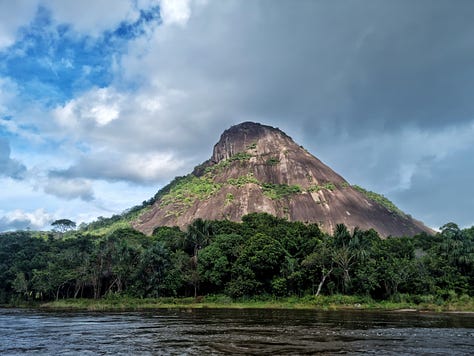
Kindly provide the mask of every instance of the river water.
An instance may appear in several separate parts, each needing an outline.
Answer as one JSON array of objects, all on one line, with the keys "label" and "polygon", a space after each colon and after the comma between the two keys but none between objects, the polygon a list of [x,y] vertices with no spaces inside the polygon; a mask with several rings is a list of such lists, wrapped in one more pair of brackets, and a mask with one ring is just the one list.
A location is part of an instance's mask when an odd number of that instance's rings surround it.
[{"label": "river water", "polygon": [[443,314],[408,312],[326,312],[302,310],[238,310],[234,309],[158,310],[151,312],[100,313],[84,312],[48,312],[19,309],[0,309],[0,355],[38,354],[43,355],[115,355],[119,354],[142,355],[212,355],[226,354],[287,355],[340,354],[411,355],[415,354],[436,355],[474,355],[474,314]]}]

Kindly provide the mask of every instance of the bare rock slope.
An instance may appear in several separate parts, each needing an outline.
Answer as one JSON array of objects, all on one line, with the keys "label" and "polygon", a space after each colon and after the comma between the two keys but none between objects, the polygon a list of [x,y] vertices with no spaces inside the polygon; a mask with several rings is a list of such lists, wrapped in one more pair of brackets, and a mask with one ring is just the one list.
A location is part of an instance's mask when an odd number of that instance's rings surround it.
[{"label": "bare rock slope", "polygon": [[250,122],[246,122],[230,128],[223,133],[219,141],[214,147],[212,158],[196,168],[193,173],[175,180],[157,194],[155,203],[133,222],[134,227],[150,235],[156,226],[177,226],[184,228],[198,218],[239,221],[243,215],[254,212],[264,212],[293,221],[318,223],[323,230],[331,233],[337,223],[343,223],[350,228],[374,229],[384,236],[391,236],[413,235],[422,231],[433,233],[428,227],[406,215],[381,196],[367,192],[351,185],[339,175],[296,143],[282,131],[272,127]]}]

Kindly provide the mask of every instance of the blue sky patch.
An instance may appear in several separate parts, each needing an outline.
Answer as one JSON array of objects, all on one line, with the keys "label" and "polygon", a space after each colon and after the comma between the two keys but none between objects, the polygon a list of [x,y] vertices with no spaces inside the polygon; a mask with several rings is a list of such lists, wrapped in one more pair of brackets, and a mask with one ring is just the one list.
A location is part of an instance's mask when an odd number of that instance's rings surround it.
[{"label": "blue sky patch", "polygon": [[143,27],[147,22],[159,19],[158,8],[146,12],[142,11],[139,19],[133,23],[122,22],[117,29],[105,33],[97,39],[75,33],[69,25],[55,25],[52,21],[51,13],[47,9],[40,7],[33,22],[27,26],[22,28],[19,40],[12,46],[0,52],[0,76],[9,77],[18,84],[23,100],[36,101],[47,107],[52,107],[66,102],[79,93],[87,90],[92,87],[107,87],[113,79],[112,64],[114,57],[123,53],[127,41],[143,34]]}]

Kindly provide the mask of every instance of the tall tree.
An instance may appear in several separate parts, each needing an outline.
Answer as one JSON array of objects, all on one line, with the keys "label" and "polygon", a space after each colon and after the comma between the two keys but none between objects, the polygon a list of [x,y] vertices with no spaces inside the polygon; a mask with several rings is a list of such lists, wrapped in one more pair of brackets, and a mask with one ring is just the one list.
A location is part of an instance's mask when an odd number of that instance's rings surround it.
[{"label": "tall tree", "polygon": [[193,284],[194,290],[194,296],[197,297],[197,291],[199,286],[198,259],[199,251],[208,245],[210,241],[211,233],[211,225],[209,221],[198,218],[189,226],[186,236],[186,241],[191,247],[193,252],[192,259],[193,272],[192,273],[191,283]]},{"label": "tall tree", "polygon": [[62,233],[72,230],[74,230],[76,228],[76,224],[74,221],[67,219],[60,219],[53,221],[51,224],[53,227],[55,231]]}]

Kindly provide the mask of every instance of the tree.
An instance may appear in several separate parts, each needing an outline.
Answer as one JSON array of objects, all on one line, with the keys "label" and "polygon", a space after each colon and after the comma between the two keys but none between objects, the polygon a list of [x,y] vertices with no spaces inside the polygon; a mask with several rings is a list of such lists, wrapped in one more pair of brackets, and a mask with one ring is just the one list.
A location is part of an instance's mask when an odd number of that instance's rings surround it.
[{"label": "tree", "polygon": [[262,233],[258,232],[248,240],[242,250],[240,255],[232,266],[232,275],[237,277],[231,283],[234,296],[239,294],[236,292],[240,287],[241,295],[250,295],[260,293],[269,293],[272,289],[272,280],[280,274],[280,269],[285,261],[286,252],[279,241],[274,238]]},{"label": "tree", "polygon": [[157,241],[141,254],[139,264],[134,270],[133,279],[134,279],[133,288],[136,294],[143,297],[160,297],[170,292],[170,289],[173,289],[173,283],[170,284],[168,280],[168,272],[171,263],[170,258],[170,254],[160,241]]},{"label": "tree", "polygon": [[191,245],[193,251],[192,262],[194,268],[192,274],[191,282],[194,287],[194,296],[197,297],[197,291],[199,283],[198,262],[198,255],[200,250],[204,247],[208,245],[210,241],[211,231],[211,226],[209,222],[205,220],[198,218],[189,226],[186,236],[186,242]]},{"label": "tree", "polygon": [[213,242],[202,250],[200,254],[199,265],[199,273],[205,283],[214,291],[220,292],[223,287],[231,280],[232,265],[240,255],[245,240],[242,236],[235,234],[221,234],[215,236]]},{"label": "tree", "polygon": [[[311,275],[312,282],[317,274],[319,282],[315,296],[319,295],[326,280],[331,274],[334,268],[334,249],[330,241],[326,237],[319,245],[316,249],[316,251],[308,255],[302,262],[302,267],[306,269]],[[314,286],[313,289],[314,292]]]},{"label": "tree", "polygon": [[368,232],[368,236],[362,231],[356,227],[351,235],[347,228],[344,224],[337,224],[334,233],[334,243],[333,260],[335,264],[342,272],[342,285],[344,293],[348,293],[352,287],[351,272],[357,263],[362,262],[367,259],[369,253],[371,241],[373,237],[370,230]]},{"label": "tree", "polygon": [[58,219],[60,220],[56,220],[50,224],[54,227],[55,232],[56,231],[62,233],[64,233],[68,231],[73,230],[76,228],[76,224],[75,222],[68,219]]}]

